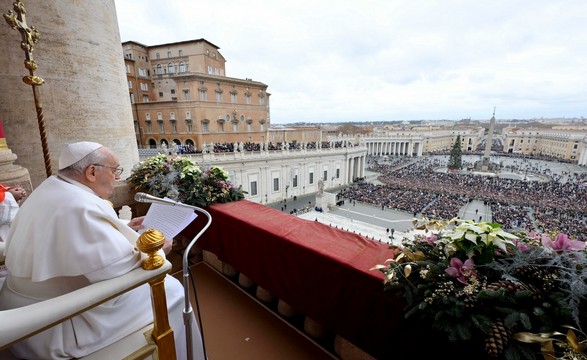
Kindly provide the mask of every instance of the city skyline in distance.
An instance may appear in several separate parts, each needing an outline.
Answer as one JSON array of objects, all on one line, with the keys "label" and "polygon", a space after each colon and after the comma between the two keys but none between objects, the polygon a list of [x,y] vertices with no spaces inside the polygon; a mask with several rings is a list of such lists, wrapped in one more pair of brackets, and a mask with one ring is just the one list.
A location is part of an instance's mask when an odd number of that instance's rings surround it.
[{"label": "city skyline in distance", "polygon": [[160,2],[128,0],[115,0],[122,41],[135,41],[149,46],[203,38],[218,46],[226,61],[226,76],[236,78],[249,78],[269,85],[272,124],[312,123],[377,122],[411,120],[486,120],[492,117],[493,108],[497,106],[496,119],[582,118],[587,115],[587,97],[583,94],[587,84],[587,34],[581,29],[587,17],[587,2],[572,0],[554,3],[549,1],[515,2],[482,0],[477,2],[445,1],[426,1],[422,3],[393,0],[369,0],[360,4],[354,1],[288,2],[259,1],[249,4],[231,0],[204,4],[183,0]]}]

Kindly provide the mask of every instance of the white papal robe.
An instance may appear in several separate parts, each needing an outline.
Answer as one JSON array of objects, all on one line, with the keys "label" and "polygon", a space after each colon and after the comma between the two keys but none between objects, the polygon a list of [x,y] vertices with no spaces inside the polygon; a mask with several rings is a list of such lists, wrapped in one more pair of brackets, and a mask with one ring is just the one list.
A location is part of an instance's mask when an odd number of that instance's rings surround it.
[{"label": "white papal robe", "polygon": [[[134,248],[138,234],[118,218],[112,206],[87,187],[74,181],[56,176],[51,176],[32,192],[21,207],[13,223],[6,243],[5,256],[9,274],[0,292],[0,309],[9,309],[37,302],[69,292],[91,283],[119,276],[141,265],[142,254]],[[146,284],[15,345],[11,349],[15,356],[22,358],[47,359],[57,359],[81,357],[96,351],[143,327],[153,321],[149,286]],[[168,275],[165,284],[170,324],[173,328],[178,359],[186,359],[185,329],[183,316],[184,292],[182,284],[175,278]],[[204,359],[201,337],[198,328],[193,326],[195,359]]]}]

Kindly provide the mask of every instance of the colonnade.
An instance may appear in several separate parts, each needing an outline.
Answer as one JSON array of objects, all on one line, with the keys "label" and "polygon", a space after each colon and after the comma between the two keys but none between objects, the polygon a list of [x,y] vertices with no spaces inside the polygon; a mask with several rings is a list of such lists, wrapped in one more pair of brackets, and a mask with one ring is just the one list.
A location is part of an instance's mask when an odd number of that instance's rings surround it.
[{"label": "colonnade", "polygon": [[423,149],[421,141],[407,140],[368,139],[364,139],[367,150],[367,154],[376,156],[387,155],[414,156],[422,156],[422,151]]}]

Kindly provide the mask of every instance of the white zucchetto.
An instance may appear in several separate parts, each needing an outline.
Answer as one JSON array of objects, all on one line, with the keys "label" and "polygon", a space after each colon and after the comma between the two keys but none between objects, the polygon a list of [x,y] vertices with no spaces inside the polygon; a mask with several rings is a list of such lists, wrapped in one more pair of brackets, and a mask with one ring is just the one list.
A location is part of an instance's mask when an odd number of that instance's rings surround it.
[{"label": "white zucchetto", "polygon": [[62,151],[59,160],[59,170],[66,168],[79,161],[88,155],[92,152],[103,146],[103,145],[94,142],[82,141],[83,142],[78,142],[67,145]]}]

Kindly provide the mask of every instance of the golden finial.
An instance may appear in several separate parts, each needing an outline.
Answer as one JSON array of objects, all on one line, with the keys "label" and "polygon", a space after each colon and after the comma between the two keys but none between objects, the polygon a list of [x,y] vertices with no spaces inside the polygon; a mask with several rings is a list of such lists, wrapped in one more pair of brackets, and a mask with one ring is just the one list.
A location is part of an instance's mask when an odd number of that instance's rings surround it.
[{"label": "golden finial", "polygon": [[51,175],[52,171],[44,120],[43,110],[38,87],[44,84],[44,80],[35,74],[38,66],[34,60],[32,54],[35,44],[40,40],[40,34],[34,26],[28,26],[26,19],[26,10],[24,5],[21,1],[13,2],[13,10],[10,10],[3,16],[8,25],[17,30],[21,33],[22,39],[20,46],[25,53],[25,60],[24,62],[25,68],[29,70],[29,75],[22,78],[26,84],[32,86],[40,133],[47,177]]},{"label": "golden finial", "polygon": [[157,253],[163,246],[166,240],[164,235],[160,231],[153,229],[148,229],[141,234],[137,240],[136,244],[138,249],[144,253],[148,254],[148,258],[144,260],[142,265],[143,269],[148,270],[156,269],[160,267],[164,264],[165,260],[162,256]]},{"label": "golden finial", "polygon": [[30,71],[30,76],[24,77],[23,81],[30,85],[43,85],[45,80],[35,75],[35,70],[37,69],[37,65],[32,56],[34,46],[40,38],[40,35],[34,26],[29,27],[26,21],[26,10],[22,2],[18,1],[13,4],[15,11],[9,10],[8,13],[3,15],[7,23],[13,28],[21,32],[22,37],[21,48],[26,53],[25,67]]}]

